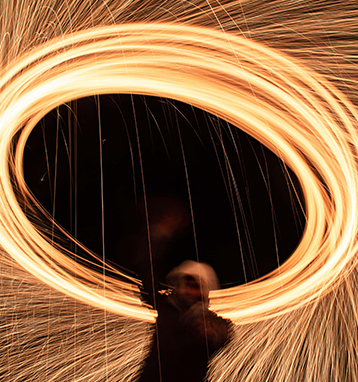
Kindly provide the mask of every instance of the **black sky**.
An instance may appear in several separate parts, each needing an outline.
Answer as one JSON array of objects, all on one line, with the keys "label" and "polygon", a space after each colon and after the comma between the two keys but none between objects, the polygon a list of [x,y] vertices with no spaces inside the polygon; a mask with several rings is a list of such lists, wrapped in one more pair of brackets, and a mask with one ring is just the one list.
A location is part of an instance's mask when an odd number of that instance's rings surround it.
[{"label": "black sky", "polygon": [[304,227],[304,217],[288,177],[301,195],[297,180],[274,154],[245,133],[214,116],[185,104],[176,101],[151,97],[124,95],[109,95],[78,100],[51,112],[42,120],[30,135],[25,152],[25,180],[38,200],[65,229],[77,237],[79,241],[102,257],[104,248],[106,258],[138,275],[144,282],[144,288],[150,288],[150,255],[148,248],[146,216],[145,212],[146,200],[152,237],[152,256],[156,283],[163,282],[166,272],[186,259],[205,261],[214,267],[223,286],[237,285],[248,281],[264,275],[277,267],[277,253],[281,264],[297,246]]}]

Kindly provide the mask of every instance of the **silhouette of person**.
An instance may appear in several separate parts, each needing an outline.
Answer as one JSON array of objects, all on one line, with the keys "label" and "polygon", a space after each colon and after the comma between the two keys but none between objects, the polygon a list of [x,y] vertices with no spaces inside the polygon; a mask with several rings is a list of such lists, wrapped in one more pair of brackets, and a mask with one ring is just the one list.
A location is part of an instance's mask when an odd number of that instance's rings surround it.
[{"label": "silhouette of person", "polygon": [[215,271],[209,265],[192,261],[186,261],[168,273],[166,280],[168,284],[172,286],[171,290],[158,297],[158,310],[157,331],[154,336],[152,352],[148,358],[139,382],[198,382],[203,381],[207,370],[207,364],[210,357],[225,344],[229,337],[231,322],[220,317],[208,309],[208,299],[209,291],[220,288]]}]

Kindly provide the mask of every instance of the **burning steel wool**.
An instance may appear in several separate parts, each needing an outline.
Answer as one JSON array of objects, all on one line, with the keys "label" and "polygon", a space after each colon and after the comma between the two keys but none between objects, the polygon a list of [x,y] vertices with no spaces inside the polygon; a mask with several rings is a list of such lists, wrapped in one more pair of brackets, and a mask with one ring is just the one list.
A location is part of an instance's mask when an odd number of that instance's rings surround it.
[{"label": "burning steel wool", "polygon": [[1,349],[0,376],[7,381],[133,381],[137,379],[150,347],[156,310],[140,301],[139,281],[122,273],[104,262],[100,267],[89,261],[80,262],[41,226],[41,221],[27,217],[40,208],[25,183],[23,169],[23,155],[28,137],[35,126],[46,114],[60,105],[87,96],[118,93],[150,95],[178,100],[216,115],[251,135],[277,155],[297,176],[304,192],[306,224],[300,243],[288,260],[273,272],[251,283],[211,292],[210,309],[235,323],[233,338],[210,362],[207,378],[211,381],[352,381],[358,380],[357,349],[357,283],[358,183],[357,160],[358,134],[357,87],[358,73],[356,43],[358,28],[358,5],[353,1],[200,1],[70,1],[64,2],[3,0],[1,4],[0,202]]}]

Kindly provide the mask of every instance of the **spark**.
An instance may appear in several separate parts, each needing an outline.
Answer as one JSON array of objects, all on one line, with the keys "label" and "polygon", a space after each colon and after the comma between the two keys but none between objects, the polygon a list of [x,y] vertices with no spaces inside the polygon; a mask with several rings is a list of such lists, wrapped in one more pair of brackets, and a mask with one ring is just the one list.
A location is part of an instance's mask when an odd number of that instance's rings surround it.
[{"label": "spark", "polygon": [[[250,134],[270,149],[294,171],[303,189],[306,208],[306,228],[298,246],[287,261],[270,274],[249,284],[213,292],[211,296],[211,308],[235,323],[233,339],[212,361],[209,374],[212,381],[305,380],[356,380],[358,376],[357,349],[353,338],[357,338],[357,184],[357,99],[353,92],[357,84],[356,54],[344,38],[325,44],[324,40],[345,29],[357,33],[358,17],[357,7],[346,1],[340,16],[326,2],[318,11],[316,2],[296,1],[286,7],[282,2],[270,2],[263,16],[248,2],[182,2],[189,7],[182,16],[177,2],[163,2],[158,10],[151,2],[123,2],[116,9],[112,3],[80,8],[80,2],[73,1],[62,11],[44,1],[35,9],[27,1],[18,6],[13,1],[5,1],[1,11],[4,16],[1,35],[3,58],[0,76],[0,200],[1,286],[4,296],[1,308],[8,317],[0,322],[5,345],[0,367],[0,375],[5,374],[8,380],[30,380],[29,375],[38,376],[46,370],[47,380],[98,380],[115,364],[115,373],[107,375],[107,380],[130,380],[135,378],[148,351],[151,325],[155,320],[157,312],[141,303],[137,281],[113,269],[115,277],[72,260],[61,246],[50,242],[44,230],[30,222],[24,212],[24,206],[31,210],[31,204],[37,204],[27,188],[23,172],[23,154],[27,139],[35,125],[49,112],[60,105],[87,96],[118,93],[152,95],[182,101],[216,115]],[[36,343],[31,345],[31,326],[57,325],[58,319],[66,334],[54,330],[52,340],[41,342],[45,332],[35,333]],[[29,318],[26,306],[42,307],[47,293],[56,315]],[[317,11],[307,25],[294,21],[295,9]],[[71,335],[82,331],[87,334],[97,330],[90,351],[84,348],[91,340],[85,338],[75,344]],[[27,358],[16,364],[22,353],[36,355],[38,362],[31,366]],[[92,329],[87,325],[96,321],[102,310],[107,311],[105,324],[101,321]],[[68,355],[57,364],[55,346],[69,347],[60,354]],[[52,13],[57,15],[52,30],[46,29]],[[282,26],[283,18],[292,12],[292,22]],[[106,331],[106,346],[96,349]],[[279,3],[284,8],[273,12],[270,6]],[[24,17],[12,26],[14,15]],[[15,153],[12,140],[19,134]],[[314,20],[326,20],[323,29]],[[86,308],[94,317],[86,321]],[[89,25],[86,14],[90,14],[94,24]],[[88,365],[94,357],[99,364]],[[29,32],[25,27],[26,23],[34,27]],[[344,24],[342,14],[350,15]],[[22,198],[24,205],[19,206],[18,195]],[[46,355],[41,353],[41,347],[47,347]],[[77,327],[71,329],[75,315]],[[17,306],[16,295],[22,296]]]}]

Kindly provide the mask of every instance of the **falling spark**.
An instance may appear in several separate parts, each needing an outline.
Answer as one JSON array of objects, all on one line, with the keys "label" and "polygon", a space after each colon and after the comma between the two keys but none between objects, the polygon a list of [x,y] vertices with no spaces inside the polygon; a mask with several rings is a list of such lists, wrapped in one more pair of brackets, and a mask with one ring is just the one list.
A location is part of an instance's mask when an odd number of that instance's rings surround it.
[{"label": "falling spark", "polygon": [[[269,148],[294,171],[305,194],[306,226],[300,242],[291,257],[274,272],[248,284],[211,293],[211,308],[235,323],[232,341],[212,360],[209,375],[212,381],[298,381],[353,381],[358,379],[357,352],[357,219],[357,99],[353,92],[357,84],[356,56],[347,37],[357,33],[358,9],[353,3],[345,2],[339,14],[328,3],[296,1],[289,6],[280,1],[270,1],[264,14],[258,14],[266,2],[180,2],[163,2],[159,8],[151,2],[122,2],[117,8],[111,3],[98,6],[72,1],[65,8],[43,1],[33,6],[30,2],[4,1],[0,7],[2,18],[2,62],[0,80],[0,242],[2,247],[1,268],[2,351],[0,371],[9,380],[63,380],[134,380],[149,349],[152,324],[157,312],[140,302],[138,281],[108,267],[113,276],[105,275],[92,264],[83,265],[71,258],[61,246],[50,241],[43,227],[31,223],[23,210],[38,204],[27,188],[23,172],[23,154],[27,139],[35,125],[49,112],[60,105],[87,96],[118,93],[151,95],[179,100],[216,115],[248,133]],[[333,39],[334,32],[347,33],[340,39]],[[309,12],[303,22],[294,18]],[[17,136],[16,151],[12,144]]]}]

